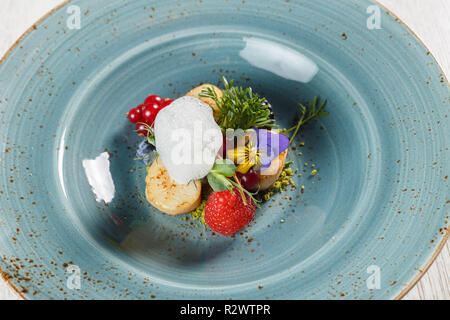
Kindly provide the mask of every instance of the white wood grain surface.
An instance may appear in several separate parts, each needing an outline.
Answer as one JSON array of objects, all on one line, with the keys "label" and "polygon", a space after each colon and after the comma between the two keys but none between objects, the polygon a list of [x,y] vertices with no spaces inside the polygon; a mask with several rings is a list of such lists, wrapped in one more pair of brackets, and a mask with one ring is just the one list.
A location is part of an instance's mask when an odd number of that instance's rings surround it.
[{"label": "white wood grain surface", "polygon": [[[389,9],[401,19],[418,35],[438,61],[447,77],[450,78],[450,0],[377,0],[383,5]],[[0,0],[0,58],[23,33],[34,23],[54,7],[63,2],[63,0]],[[450,300],[450,243],[448,240],[442,251],[430,268],[415,287],[406,295],[404,299],[443,299]],[[0,299],[19,299],[8,287],[0,278]]]}]

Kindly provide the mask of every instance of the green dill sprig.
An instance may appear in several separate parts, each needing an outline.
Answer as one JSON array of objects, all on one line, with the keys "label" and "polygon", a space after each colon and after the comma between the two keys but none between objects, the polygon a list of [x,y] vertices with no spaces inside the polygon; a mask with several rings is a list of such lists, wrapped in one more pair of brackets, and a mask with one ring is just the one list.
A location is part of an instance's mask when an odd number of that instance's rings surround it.
[{"label": "green dill sprig", "polygon": [[259,128],[266,127],[270,128],[276,126],[274,120],[270,118],[270,110],[268,106],[263,104],[265,98],[260,96],[252,91],[252,88],[245,88],[233,86],[234,80],[228,82],[224,76],[222,79],[224,84],[223,97],[218,97],[217,93],[210,87],[204,88],[200,94],[200,97],[213,99],[217,105],[218,111],[215,116],[217,122],[222,129],[241,129],[246,130],[254,127]]},{"label": "green dill sprig", "polygon": [[136,160],[148,160],[149,165],[146,166],[147,169],[153,161],[158,157],[158,154],[155,149],[154,151],[151,152],[147,154],[142,157],[137,157],[133,159]]},{"label": "green dill sprig", "polygon": [[[156,148],[154,131],[151,126],[146,123],[140,122],[138,122],[138,124],[142,124],[147,132],[146,136],[145,138],[148,143],[152,145]],[[135,158],[135,160],[145,160],[149,159],[148,164],[146,167],[148,169],[153,161],[158,158],[158,154],[156,150],[155,150],[148,154],[147,154],[143,157],[139,158]]]},{"label": "green dill sprig", "polygon": [[156,147],[155,141],[155,137],[154,132],[151,126],[146,123],[142,122],[137,123],[140,124],[142,124],[147,132],[146,138],[147,142],[155,147]]},{"label": "green dill sprig", "polygon": [[329,112],[325,111],[324,108],[328,100],[323,100],[318,107],[319,98],[315,96],[312,102],[310,107],[307,107],[300,103],[299,104],[300,109],[301,113],[300,119],[297,125],[293,127],[286,131],[286,133],[290,132],[293,130],[295,130],[290,139],[290,144],[291,144],[298,132],[301,126],[302,126],[311,120],[315,118],[320,119],[318,118],[323,118],[329,115]]}]

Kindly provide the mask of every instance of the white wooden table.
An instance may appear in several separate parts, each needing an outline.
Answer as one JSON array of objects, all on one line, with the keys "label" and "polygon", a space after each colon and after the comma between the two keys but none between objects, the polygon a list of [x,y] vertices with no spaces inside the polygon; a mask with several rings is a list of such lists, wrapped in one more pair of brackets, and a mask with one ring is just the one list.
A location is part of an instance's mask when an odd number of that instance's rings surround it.
[{"label": "white wooden table", "polygon": [[[418,35],[438,61],[448,78],[450,80],[450,0],[377,0],[383,5],[398,16]],[[53,8],[64,1],[62,0],[0,0],[0,57],[4,55],[8,48],[35,22]],[[443,299],[450,300],[450,240],[446,245],[430,268],[418,283],[405,297],[405,299]],[[0,299],[19,299],[13,293],[0,278]]]}]

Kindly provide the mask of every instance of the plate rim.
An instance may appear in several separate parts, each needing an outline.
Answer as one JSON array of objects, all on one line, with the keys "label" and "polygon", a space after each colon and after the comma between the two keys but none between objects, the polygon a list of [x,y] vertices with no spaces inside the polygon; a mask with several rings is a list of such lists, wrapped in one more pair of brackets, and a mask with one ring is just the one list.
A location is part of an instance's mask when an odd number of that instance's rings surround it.
[{"label": "plate rim", "polygon": [[[29,27],[12,45],[5,53],[0,59],[0,65],[7,59],[10,54],[19,44],[24,38],[26,36],[33,30],[37,30],[37,25],[44,21],[47,18],[73,0],[65,0],[49,11]],[[0,277],[4,282],[11,290],[15,295],[23,300],[30,300],[23,292],[16,287],[9,277],[8,273],[2,270],[0,265]],[[0,258],[4,263],[7,263],[3,257]]]},{"label": "plate rim", "polygon": [[[429,269],[435,261],[437,257],[441,252],[446,243],[450,236],[450,226],[448,226],[447,231],[442,240],[430,258],[426,263],[423,268],[420,268],[417,275],[397,294],[394,300],[400,300],[405,297],[408,293],[420,280]],[[440,70],[444,78],[447,82],[447,86],[449,86],[449,81],[442,67],[439,62],[432,53],[427,46],[417,34],[399,17],[384,5],[379,2],[379,0],[371,0],[374,2],[395,18],[397,22],[403,25],[421,44],[430,54],[433,59]]]},{"label": "plate rim", "polygon": [[[446,228],[446,233],[439,244],[434,251],[431,256],[422,268],[418,269],[418,273],[392,300],[402,300],[408,293],[420,280],[429,270],[429,269],[439,255],[450,237],[450,226]],[[425,48],[436,64],[447,83],[447,86],[450,86],[448,78],[439,62],[435,57],[433,53],[416,33],[399,17],[378,0],[370,0],[383,9],[388,14],[394,17],[397,22],[404,26],[411,35]],[[10,54],[19,44],[25,36],[37,29],[37,25],[39,24],[61,8],[73,1],[71,0],[65,0],[53,8],[31,25],[11,46],[0,59],[0,65],[7,59]],[[24,300],[31,300],[23,292],[16,287],[9,277],[8,273],[4,272],[0,265],[0,277],[16,296]],[[1,260],[6,263],[6,261],[0,256]]]}]

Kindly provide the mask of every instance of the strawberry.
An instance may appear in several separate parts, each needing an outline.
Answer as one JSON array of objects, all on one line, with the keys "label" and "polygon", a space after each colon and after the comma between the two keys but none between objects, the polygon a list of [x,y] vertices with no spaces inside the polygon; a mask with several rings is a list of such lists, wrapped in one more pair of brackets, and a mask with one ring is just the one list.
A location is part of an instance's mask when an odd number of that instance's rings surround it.
[{"label": "strawberry", "polygon": [[247,205],[245,205],[239,191],[235,188],[233,192],[227,191],[213,192],[208,199],[205,209],[204,219],[208,226],[214,231],[224,235],[231,235],[237,232],[249,224],[253,220],[256,209],[256,203],[247,195],[245,195]]}]

